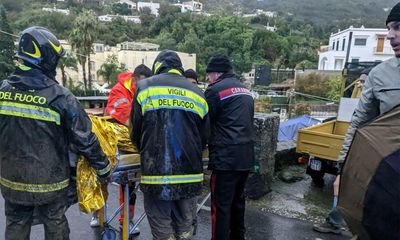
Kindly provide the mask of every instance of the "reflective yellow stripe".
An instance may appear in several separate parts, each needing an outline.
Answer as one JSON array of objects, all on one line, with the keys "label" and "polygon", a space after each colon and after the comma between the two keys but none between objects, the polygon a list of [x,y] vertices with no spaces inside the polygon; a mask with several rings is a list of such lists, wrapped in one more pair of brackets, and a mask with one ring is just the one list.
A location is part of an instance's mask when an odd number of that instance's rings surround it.
[{"label": "reflective yellow stripe", "polygon": [[160,62],[156,62],[155,65],[154,70],[154,74],[157,74],[159,70],[162,66],[162,63]]},{"label": "reflective yellow stripe", "polygon": [[100,170],[97,170],[98,175],[103,175],[110,171],[111,170],[111,166],[109,163],[106,167]]},{"label": "reflective yellow stripe", "polygon": [[58,125],[61,125],[60,114],[48,108],[33,105],[11,102],[4,101],[0,101],[0,114],[27,118],[41,120],[50,122],[54,122]]},{"label": "reflective yellow stripe", "polygon": [[17,66],[19,67],[17,68],[19,68],[23,71],[27,71],[31,70],[31,68],[22,64],[21,64]]},{"label": "reflective yellow stripe", "polygon": [[179,70],[175,69],[171,69],[167,72],[170,73],[177,74],[178,75],[182,75],[182,74]]},{"label": "reflective yellow stripe", "polygon": [[20,191],[38,193],[54,192],[65,188],[68,187],[69,183],[69,179],[67,179],[61,182],[50,184],[30,184],[15,182],[8,180],[4,178],[0,178],[0,184],[8,188],[16,191]]},{"label": "reflective yellow stripe", "polygon": [[48,39],[47,39],[50,44],[57,53],[60,54],[62,50],[62,48],[61,44],[58,46],[53,43],[53,42]]},{"label": "reflective yellow stripe", "polygon": [[163,184],[176,184],[189,183],[193,183],[202,182],[203,180],[204,174],[202,173],[200,174],[179,175],[159,176],[148,176],[142,175],[141,178],[141,183],[144,184],[158,185]]},{"label": "reflective yellow stripe", "polygon": [[150,87],[138,93],[137,99],[140,104],[142,108],[142,113],[143,115],[146,111],[150,111],[160,109],[176,109],[180,110],[189,111],[198,114],[202,119],[208,112],[208,106],[206,100],[202,97],[194,92],[189,90],[175,87]]},{"label": "reflective yellow stripe", "polygon": [[36,59],[42,58],[41,57],[41,53],[39,48],[33,40],[32,43],[33,43],[35,52],[34,53],[30,53],[23,50],[21,51],[24,53]]}]

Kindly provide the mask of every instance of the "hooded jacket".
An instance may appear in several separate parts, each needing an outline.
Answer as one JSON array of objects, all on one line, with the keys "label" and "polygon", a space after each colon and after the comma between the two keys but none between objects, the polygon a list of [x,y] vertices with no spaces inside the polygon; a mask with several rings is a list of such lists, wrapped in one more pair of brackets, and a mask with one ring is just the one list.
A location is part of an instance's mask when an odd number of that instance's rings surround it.
[{"label": "hooded jacket", "polygon": [[349,128],[344,140],[341,152],[338,159],[339,167],[339,172],[341,171],[356,131],[359,128],[376,118],[390,111],[395,107],[400,105],[400,58],[394,57],[379,64],[371,70],[363,86],[361,97],[359,102],[353,114]]},{"label": "hooded jacket", "polygon": [[209,145],[209,169],[214,170],[222,170],[245,171],[249,170],[253,167],[254,163],[253,128],[254,108],[254,101],[252,95],[248,89],[236,78],[234,74],[229,72],[221,75],[217,82],[209,85],[205,93],[206,98],[209,106],[210,112],[211,135]]},{"label": "hooded jacket", "polygon": [[132,75],[131,71],[126,73],[122,73],[118,75],[118,82],[112,89],[109,95],[106,109],[106,113],[116,120],[120,123],[123,124],[129,120],[130,113],[131,109],[131,105],[133,98],[133,96],[136,90],[136,85],[132,83],[133,79],[132,80]]},{"label": "hooded jacket", "polygon": [[183,71],[181,62],[177,54],[171,51],[163,51],[158,56],[153,67],[153,71],[155,75],[138,83],[131,116],[131,124],[132,128],[131,137],[134,144],[140,149],[141,157],[141,190],[162,200],[172,200],[187,199],[200,194],[203,178],[202,150],[206,143],[209,130],[208,107],[204,96],[201,90],[182,76]]},{"label": "hooded jacket", "polygon": [[7,79],[0,82],[0,182],[2,195],[6,200],[15,204],[26,205],[40,205],[49,203],[59,197],[65,196],[70,177],[69,150],[86,157],[91,164],[97,171],[99,175],[106,175],[110,170],[109,162],[102,150],[96,137],[91,131],[91,122],[80,104],[70,91],[58,84],[55,80],[48,77],[39,70],[30,68],[22,65]]}]

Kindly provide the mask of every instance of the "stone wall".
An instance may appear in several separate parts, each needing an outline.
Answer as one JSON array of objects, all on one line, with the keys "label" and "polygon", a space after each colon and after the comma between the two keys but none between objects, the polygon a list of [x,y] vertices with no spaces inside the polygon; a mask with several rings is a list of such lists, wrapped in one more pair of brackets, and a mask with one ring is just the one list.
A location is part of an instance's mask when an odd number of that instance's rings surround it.
[{"label": "stone wall", "polygon": [[273,114],[255,113],[254,120],[254,126],[255,136],[254,140],[255,154],[255,173],[250,174],[246,188],[246,195],[251,198],[257,198],[269,192],[275,168],[275,156],[277,145],[277,140],[279,124],[279,115]]}]

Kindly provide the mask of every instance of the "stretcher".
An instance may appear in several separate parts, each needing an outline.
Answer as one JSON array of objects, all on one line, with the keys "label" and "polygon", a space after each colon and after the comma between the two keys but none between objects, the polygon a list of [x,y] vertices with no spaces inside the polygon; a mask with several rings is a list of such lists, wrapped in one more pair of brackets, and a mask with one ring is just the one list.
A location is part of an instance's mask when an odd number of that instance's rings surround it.
[{"label": "stretcher", "polygon": [[[124,200],[122,204],[117,208],[109,218],[107,216],[107,203],[105,206],[99,213],[99,217],[100,227],[104,228],[102,235],[102,240],[116,239],[116,230],[111,227],[111,222],[124,210],[122,228],[121,235],[121,239],[124,240],[132,239],[134,231],[144,219],[146,216],[145,212],[142,213],[137,220],[133,223],[133,227],[129,228],[129,200],[130,202],[129,184],[136,186],[134,191],[136,192],[138,188],[140,180],[140,154],[127,154],[121,156],[119,161],[111,176],[111,182],[113,182],[124,186],[125,190],[123,196]],[[210,196],[209,193],[198,205],[197,212],[199,212],[206,202]],[[208,158],[203,158],[204,167],[206,167],[208,163]]]}]

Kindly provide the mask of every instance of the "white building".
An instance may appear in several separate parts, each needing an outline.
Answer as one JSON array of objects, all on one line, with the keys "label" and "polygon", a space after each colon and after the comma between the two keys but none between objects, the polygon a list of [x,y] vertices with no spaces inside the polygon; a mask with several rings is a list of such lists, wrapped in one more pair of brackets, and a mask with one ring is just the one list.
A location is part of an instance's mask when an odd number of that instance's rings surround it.
[{"label": "white building", "polygon": [[103,6],[104,5],[104,1],[106,0],[77,0],[78,3],[89,4],[100,6]]},{"label": "white building", "polygon": [[103,15],[98,17],[99,21],[106,22],[110,22],[114,19],[119,17],[124,19],[125,21],[134,23],[135,24],[139,24],[141,23],[140,16],[121,15],[120,15]]},{"label": "white building", "polygon": [[128,0],[120,0],[116,3],[123,4],[127,4],[127,8],[132,10],[136,10],[137,8],[137,4],[135,2]]},{"label": "white building", "polygon": [[265,11],[260,9],[256,9],[256,12],[251,14],[244,14],[241,16],[246,18],[253,17],[254,17],[262,15],[264,15],[271,18],[277,17],[277,12],[269,11]]},{"label": "white building", "polygon": [[346,62],[368,62],[383,61],[393,56],[394,56],[390,43],[386,38],[387,33],[387,29],[380,29],[364,28],[363,26],[360,28],[351,27],[342,31],[339,30],[337,33],[331,34],[329,41],[329,47],[321,48],[319,54],[319,59],[318,70],[342,70]]},{"label": "white building", "polygon": [[178,3],[173,5],[180,7],[182,13],[189,12],[202,12],[203,10],[203,4],[201,2],[197,1],[186,1],[188,2]]},{"label": "white building", "polygon": [[265,25],[265,29],[268,31],[272,32],[276,32],[277,31],[277,27],[274,25],[275,26],[270,26],[268,22],[266,27]]},{"label": "white building", "polygon": [[[91,55],[90,69],[91,71],[91,78],[93,82],[103,86],[104,80],[96,74],[97,72],[106,61],[108,56],[114,55],[117,57],[119,64],[124,64],[129,71],[133,71],[135,67],[140,64],[144,64],[150,68],[151,68],[155,59],[160,52],[159,49],[159,45],[150,43],[136,42],[123,42],[114,46],[108,46],[101,43],[93,43],[93,49],[94,51]],[[181,59],[184,69],[190,69],[188,68],[196,69],[196,54],[192,54],[180,52],[177,53]],[[82,66],[78,64],[78,73],[70,69],[66,69],[67,75],[76,86],[83,82],[82,70]],[[72,49],[68,42],[64,40],[59,40],[68,53],[71,53]],[[61,83],[61,74],[60,69],[57,69],[57,74],[56,79]],[[85,72],[89,72],[87,68]]]},{"label": "white building", "polygon": [[140,12],[142,8],[150,8],[152,14],[158,16],[159,13],[160,3],[146,2],[138,2],[137,4],[137,8]]},{"label": "white building", "polygon": [[70,14],[70,10],[66,9],[58,9],[54,7],[55,8],[42,8],[43,11],[50,12],[55,12],[60,13],[65,15],[69,15]]}]

